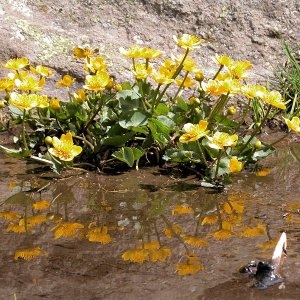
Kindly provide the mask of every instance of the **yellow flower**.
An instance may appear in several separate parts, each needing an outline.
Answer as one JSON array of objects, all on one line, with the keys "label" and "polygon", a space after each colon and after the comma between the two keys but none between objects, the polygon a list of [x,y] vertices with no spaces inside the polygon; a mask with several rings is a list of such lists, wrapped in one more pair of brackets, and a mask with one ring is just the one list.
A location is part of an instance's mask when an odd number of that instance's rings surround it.
[{"label": "yellow flower", "polygon": [[173,208],[172,213],[173,215],[178,214],[190,214],[194,212],[193,208],[188,205],[184,204],[180,205],[175,205],[174,210]]},{"label": "yellow flower", "polygon": [[[198,73],[202,73],[201,69],[196,65],[196,63],[191,57],[187,56],[184,61],[183,64],[183,70],[188,71],[186,72]],[[181,61],[183,58],[184,57],[181,57]]]},{"label": "yellow flower", "polygon": [[122,259],[125,261],[129,261],[127,260],[137,263],[144,263],[144,262],[149,260],[149,251],[145,249],[139,249],[133,248],[135,249],[130,249],[126,251],[122,254]]},{"label": "yellow flower", "polygon": [[12,221],[18,219],[20,219],[22,216],[19,214],[14,212],[8,211],[1,211],[0,213],[0,217],[4,218],[5,220]]},{"label": "yellow flower", "polygon": [[169,84],[173,82],[175,80],[171,78],[172,76],[169,71],[162,69],[159,70],[159,71],[152,73],[152,77],[156,83],[161,84]]},{"label": "yellow flower", "polygon": [[282,109],[286,109],[286,105],[283,101],[281,94],[277,91],[268,91],[266,92],[265,92],[262,98],[262,100],[268,104],[269,104],[277,108]]},{"label": "yellow flower", "polygon": [[77,58],[84,58],[89,57],[93,55],[93,50],[92,50],[88,48],[84,48],[76,47],[73,49],[74,57]]},{"label": "yellow flower", "polygon": [[51,203],[47,200],[42,200],[38,201],[34,203],[32,204],[34,205],[32,205],[35,210],[44,210],[49,208],[50,204]]},{"label": "yellow flower", "polygon": [[72,134],[69,132],[65,134],[62,134],[61,138],[59,140],[57,137],[53,137],[52,141],[53,147],[54,148],[49,148],[49,152],[53,155],[64,161],[71,161],[75,158],[74,157],[78,155],[82,152],[82,148],[73,144]]},{"label": "yellow flower", "polygon": [[38,104],[38,95],[34,94],[21,94],[14,92],[10,93],[9,104],[16,107],[20,109],[29,110],[37,106]]},{"label": "yellow flower", "polygon": [[57,86],[69,88],[75,81],[76,79],[72,77],[69,75],[64,75],[61,80],[56,83]]},{"label": "yellow flower", "polygon": [[32,95],[32,98],[36,97],[37,99],[37,103],[36,107],[42,108],[49,107],[48,97],[45,95],[39,95],[36,94]]},{"label": "yellow flower", "polygon": [[198,39],[196,36],[187,34],[183,34],[180,39],[175,36],[173,36],[173,37],[175,41],[181,48],[190,50],[190,51],[199,47],[200,44],[205,42],[205,40],[203,39]]},{"label": "yellow flower", "polygon": [[284,118],[285,122],[289,129],[296,132],[296,133],[300,133],[300,121],[299,117],[294,117],[290,120],[286,118]]},{"label": "yellow flower", "polygon": [[43,77],[48,77],[52,75],[52,71],[47,67],[41,65],[37,65],[35,68],[31,66],[30,65],[30,70],[34,73],[39,75]]},{"label": "yellow flower", "polygon": [[214,149],[224,149],[224,147],[232,147],[236,146],[238,140],[238,136],[237,134],[229,135],[228,133],[222,132],[217,131],[212,137],[208,136],[206,137],[208,140],[208,146]]},{"label": "yellow flower", "polygon": [[162,51],[155,49],[146,47],[142,47],[144,48],[141,48],[140,54],[140,58],[149,59],[155,59],[161,57],[162,53]]},{"label": "yellow flower", "polygon": [[248,61],[233,61],[227,66],[232,78],[237,79],[244,79],[248,77],[244,73],[252,67],[252,64]]},{"label": "yellow flower", "polygon": [[204,120],[200,120],[198,124],[194,124],[188,123],[183,126],[183,130],[186,132],[179,138],[179,141],[182,143],[186,143],[198,140],[199,139],[204,136],[206,136],[209,132],[209,130],[206,130],[208,125],[208,122]]},{"label": "yellow flower", "polygon": [[73,94],[74,96],[75,101],[79,103],[83,103],[86,99],[86,94],[84,89],[80,89],[75,93]]},{"label": "yellow flower", "polygon": [[243,167],[243,163],[236,158],[238,157],[232,157],[229,162],[229,171],[232,173],[237,173],[241,171]]},{"label": "yellow flower", "polygon": [[95,73],[98,71],[106,71],[107,67],[107,63],[106,65],[104,58],[100,56],[96,57],[91,57],[88,61],[85,66],[85,69],[90,72]]},{"label": "yellow flower", "polygon": [[60,101],[56,98],[52,98],[50,101],[49,105],[51,109],[52,108],[53,110],[57,110],[60,109]]},{"label": "yellow flower", "polygon": [[175,234],[180,234],[182,232],[182,228],[178,225],[172,225],[172,227],[170,228],[165,228],[164,233],[165,231],[165,235],[169,238],[173,237],[175,232]]},{"label": "yellow flower", "polygon": [[35,77],[31,76],[27,76],[21,80],[19,79],[15,79],[15,85],[19,90],[24,91],[31,91],[35,92],[40,91],[43,87],[45,83],[45,78],[43,78],[38,81]]},{"label": "yellow flower", "polygon": [[187,245],[188,244],[192,246],[199,247],[204,247],[208,246],[208,244],[206,240],[200,238],[195,236],[190,236],[188,235],[184,237],[184,241]]},{"label": "yellow flower", "polygon": [[24,58],[17,58],[8,60],[5,64],[1,64],[3,65],[3,67],[13,70],[19,70],[23,68],[24,68],[29,65],[29,60],[27,58],[23,57]]},{"label": "yellow flower", "polygon": [[220,55],[216,54],[214,60],[217,63],[221,65],[223,65],[227,67],[232,63],[232,59],[229,57],[224,55]]},{"label": "yellow flower", "polygon": [[218,220],[219,219],[217,214],[210,214],[206,215],[203,219],[201,223],[201,225],[207,225],[205,224],[210,225],[215,224]]},{"label": "yellow flower", "polygon": [[59,224],[51,229],[53,232],[54,230],[54,235],[55,239],[57,239],[63,237],[69,238],[73,238],[78,231],[79,229],[83,229],[85,227],[82,224],[74,222],[63,222]]},{"label": "yellow flower", "polygon": [[201,265],[200,260],[198,257],[194,257],[188,256],[186,262],[176,264],[176,272],[180,275],[184,276],[185,275],[189,275],[194,274],[200,271],[204,270],[204,268],[202,264]]},{"label": "yellow flower", "polygon": [[250,227],[246,228],[242,231],[240,235],[243,237],[255,237],[260,236],[265,234],[266,230],[266,226],[263,224],[259,224],[255,227]]},{"label": "yellow flower", "polygon": [[99,227],[94,227],[90,229],[89,230],[86,236],[90,242],[98,242],[102,244],[107,244],[113,241],[112,240],[111,236],[106,232],[108,231],[106,226],[101,226]]},{"label": "yellow flower", "polygon": [[216,80],[210,79],[207,83],[203,84],[203,87],[206,92],[213,96],[217,96],[231,94],[238,93],[240,90],[240,83],[237,79],[227,78],[223,79],[225,80]]},{"label": "yellow flower", "polygon": [[123,47],[119,48],[119,52],[123,55],[130,58],[140,58],[141,54],[141,50],[142,48],[136,45],[132,45],[128,50],[125,50]]},{"label": "yellow flower", "polygon": [[27,217],[26,219],[24,218],[19,221],[19,225],[24,225],[25,227],[25,223],[27,223],[26,226],[28,226],[32,228],[35,226],[40,224],[46,222],[46,215],[44,214],[38,214],[40,215],[35,215]]},{"label": "yellow flower", "polygon": [[18,223],[11,223],[7,226],[6,231],[8,232],[21,233],[25,233],[32,230],[34,226],[33,226],[29,224],[25,224],[25,223],[24,219],[20,219]]},{"label": "yellow flower", "polygon": [[182,86],[184,88],[189,88],[197,84],[196,83],[196,82],[192,80],[192,77],[188,75],[188,76],[183,79],[178,78],[178,79],[175,80],[175,82],[178,86]]},{"label": "yellow flower", "polygon": [[25,260],[32,260],[32,259],[41,255],[43,251],[42,250],[40,247],[34,247],[36,248],[22,249],[16,250],[15,253],[14,259],[16,260],[20,258],[24,259]]},{"label": "yellow flower", "polygon": [[2,78],[4,79],[0,79],[0,91],[4,91],[9,92],[13,90],[14,86],[14,81],[12,79],[8,78]]},{"label": "yellow flower", "polygon": [[256,98],[262,98],[267,91],[267,90],[264,86],[254,85],[245,85],[241,87],[241,91],[244,96],[251,99]]},{"label": "yellow flower", "polygon": [[85,89],[97,92],[105,89],[108,84],[110,80],[110,74],[104,71],[99,71],[94,75],[88,75],[86,76],[85,85],[82,87]]},{"label": "yellow flower", "polygon": [[141,63],[137,64],[136,64],[134,69],[132,71],[136,78],[137,79],[146,79],[152,72],[152,68],[149,64],[146,68],[146,65]]}]

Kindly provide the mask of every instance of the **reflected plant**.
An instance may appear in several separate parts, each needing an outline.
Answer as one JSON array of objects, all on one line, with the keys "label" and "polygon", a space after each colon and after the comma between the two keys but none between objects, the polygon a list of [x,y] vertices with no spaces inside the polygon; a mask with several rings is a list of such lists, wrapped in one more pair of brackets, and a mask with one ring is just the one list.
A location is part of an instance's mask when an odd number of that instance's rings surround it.
[{"label": "reflected plant", "polygon": [[[132,81],[118,83],[110,73],[108,63],[97,51],[78,47],[74,49],[74,58],[82,64],[84,72],[84,82],[79,89],[75,88],[76,78],[65,73],[57,83],[57,87],[66,90],[67,99],[62,100],[45,96],[42,92],[48,78],[52,75],[50,69],[41,65],[33,66],[27,58],[15,58],[1,65],[11,72],[0,80],[0,91],[3,95],[3,104],[8,111],[11,125],[20,125],[20,135],[14,138],[21,148],[15,151],[0,145],[1,150],[16,157],[29,157],[43,163],[47,163],[59,174],[63,169],[74,166],[73,161],[77,162],[82,167],[101,167],[121,161],[129,166],[138,168],[140,163],[155,163],[161,166],[164,162],[175,163],[195,171],[201,178],[214,184],[226,182],[230,174],[239,172],[249,164],[255,163],[272,152],[273,146],[259,140],[258,136],[267,121],[279,112],[286,110],[286,104],[278,91],[269,90],[264,86],[247,83],[247,72],[252,66],[251,62],[235,60],[225,55],[215,55],[216,71],[210,77],[199,67],[194,54],[205,41],[189,34],[184,34],[179,37],[173,37],[181,53],[172,53],[169,57],[165,57],[163,52],[153,48],[134,45],[128,49],[120,48],[120,53],[131,60]],[[297,121],[292,119],[293,124]]]}]

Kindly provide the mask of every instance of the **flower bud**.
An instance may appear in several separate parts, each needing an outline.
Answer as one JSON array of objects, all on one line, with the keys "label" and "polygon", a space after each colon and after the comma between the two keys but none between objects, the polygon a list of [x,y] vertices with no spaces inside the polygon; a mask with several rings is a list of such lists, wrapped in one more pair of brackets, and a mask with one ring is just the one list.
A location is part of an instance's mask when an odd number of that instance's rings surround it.
[{"label": "flower bud", "polygon": [[254,143],[254,147],[258,150],[260,150],[262,148],[262,144],[260,140],[258,140]]},{"label": "flower bud", "polygon": [[47,146],[52,146],[52,137],[51,136],[47,136],[45,139],[45,142]]},{"label": "flower bud", "polygon": [[235,115],[237,111],[236,107],[234,106],[230,106],[229,108],[228,106],[227,113],[229,115]]}]

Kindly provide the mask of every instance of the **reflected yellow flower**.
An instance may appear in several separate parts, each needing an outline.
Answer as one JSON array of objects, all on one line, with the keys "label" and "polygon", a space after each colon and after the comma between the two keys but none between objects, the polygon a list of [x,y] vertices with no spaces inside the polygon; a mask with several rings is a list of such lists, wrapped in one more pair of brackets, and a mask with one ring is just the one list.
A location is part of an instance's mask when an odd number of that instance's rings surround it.
[{"label": "reflected yellow flower", "polygon": [[9,221],[13,221],[21,218],[22,216],[19,214],[15,212],[9,211],[1,211],[0,213],[0,217],[4,219]]},{"label": "reflected yellow flower", "polygon": [[74,83],[76,79],[72,77],[69,75],[64,75],[61,80],[56,83],[56,85],[60,87],[64,87],[68,88]]},{"label": "reflected yellow flower", "polygon": [[94,227],[89,229],[87,234],[86,235],[86,236],[90,242],[98,242],[102,244],[107,244],[113,241],[111,237],[108,233],[108,230],[106,226],[101,226],[99,227]]},{"label": "reflected yellow flower", "polygon": [[297,133],[300,133],[300,121],[299,117],[294,117],[290,120],[286,118],[284,118],[284,120],[289,129]]},{"label": "reflected yellow flower", "polygon": [[2,66],[9,69],[14,70],[16,71],[21,69],[24,68],[29,65],[29,60],[27,58],[23,57],[24,58],[16,58],[8,60],[6,63],[2,64]]},{"label": "reflected yellow flower", "polygon": [[210,214],[206,215],[203,219],[201,223],[201,225],[211,225],[215,224],[218,220],[218,215],[216,214]]},{"label": "reflected yellow flower", "polygon": [[179,205],[175,205],[174,210],[173,208],[172,213],[173,215],[180,214],[189,214],[194,213],[194,211],[192,207],[186,204],[183,204]]},{"label": "reflected yellow flower", "polygon": [[40,247],[36,247],[34,248],[24,249],[20,249],[15,251],[14,259],[17,260],[20,258],[24,259],[25,260],[31,260],[39,256],[43,253],[43,251]]},{"label": "reflected yellow flower", "polygon": [[26,219],[21,219],[19,223],[19,225],[24,225],[25,227],[25,222],[27,222],[27,226],[31,227],[32,229],[35,226],[40,224],[46,222],[46,214],[42,214],[38,215],[34,215],[26,218],[28,219],[24,220]]},{"label": "reflected yellow flower", "polygon": [[204,269],[203,265],[200,263],[200,259],[201,258],[188,256],[186,260],[186,262],[178,263],[176,266],[176,272],[180,275],[184,276],[185,275],[190,275],[200,272],[198,271],[203,271]]},{"label": "reflected yellow flower", "polygon": [[212,137],[208,136],[205,137],[208,139],[208,146],[214,149],[224,149],[224,147],[232,147],[236,146],[238,140],[238,136],[237,134],[229,135],[229,134],[225,132],[222,132],[216,131]]},{"label": "reflected yellow flower", "polygon": [[47,200],[42,200],[38,201],[32,204],[33,208],[36,210],[44,210],[49,208],[50,204],[51,203]]},{"label": "reflected yellow flower", "polygon": [[171,254],[172,252],[170,248],[166,247],[161,247],[161,248],[150,251],[149,256],[149,260],[153,262],[161,261],[165,261]]},{"label": "reflected yellow flower", "polygon": [[213,238],[217,240],[224,240],[230,238],[234,236],[234,233],[230,230],[225,229],[221,229],[217,231],[212,234]]},{"label": "reflected yellow flower", "polygon": [[73,144],[72,134],[69,132],[65,134],[62,134],[61,138],[59,140],[57,137],[53,137],[52,140],[53,148],[49,148],[48,150],[52,155],[57,157],[61,160],[66,161],[71,161],[75,158],[74,157],[78,155],[82,152],[82,148],[79,146]]},{"label": "reflected yellow flower", "polygon": [[208,122],[204,120],[201,120],[198,124],[194,124],[188,123],[183,126],[183,131],[185,131],[185,132],[179,139],[180,142],[182,143],[186,143],[198,140],[199,139],[204,136],[206,136],[209,132],[209,130],[206,130],[208,125]]},{"label": "reflected yellow flower", "polygon": [[7,226],[6,231],[8,232],[21,233],[25,233],[31,231],[33,228],[33,226],[29,224],[25,225],[24,219],[19,219],[21,220],[17,223],[11,223]]},{"label": "reflected yellow flower", "polygon": [[270,174],[271,170],[269,168],[265,168],[256,172],[256,176],[260,177],[264,177]]},{"label": "reflected yellow flower", "polygon": [[144,263],[145,261],[149,261],[149,250],[144,249],[140,249],[134,248],[135,249],[130,249],[126,251],[122,254],[122,259],[125,261],[129,261],[127,260],[137,263]]},{"label": "reflected yellow flower", "polygon": [[274,249],[278,241],[278,239],[273,239],[266,241],[260,244],[259,243],[259,247],[263,248],[264,249]]},{"label": "reflected yellow flower", "polygon": [[8,78],[2,78],[4,79],[0,79],[0,91],[4,91],[9,92],[13,90],[14,86],[14,81],[12,79]]},{"label": "reflected yellow flower", "polygon": [[242,201],[238,200],[229,200],[229,201],[224,203],[223,208],[226,214],[231,215],[229,214],[235,213],[242,214],[244,211],[244,205]]},{"label": "reflected yellow flower", "polygon": [[104,71],[99,71],[94,75],[87,75],[85,81],[85,85],[82,87],[85,89],[97,92],[100,91],[104,90],[108,84],[110,80],[110,74]]},{"label": "reflected yellow flower", "polygon": [[175,41],[181,48],[190,50],[190,51],[199,47],[200,44],[205,42],[205,40],[203,39],[199,39],[196,36],[187,34],[183,34],[180,39],[175,36],[173,36],[173,37]]},{"label": "reflected yellow flower", "polygon": [[174,233],[179,234],[182,232],[182,227],[178,225],[174,224],[176,225],[172,225],[172,228],[167,228],[164,230],[165,234],[168,238],[170,238],[174,236]]},{"label": "reflected yellow flower", "polygon": [[156,250],[160,248],[160,245],[158,241],[153,241],[149,242],[145,242],[143,248],[147,250]]},{"label": "reflected yellow flower", "polygon": [[193,236],[188,235],[184,237],[184,241],[185,243],[195,247],[204,247],[208,246],[208,242],[205,240],[201,238],[194,236]]},{"label": "reflected yellow flower", "polygon": [[232,173],[236,173],[241,172],[241,171],[243,167],[243,163],[236,158],[238,157],[232,157],[229,162],[229,171]]},{"label": "reflected yellow flower", "polygon": [[250,227],[246,228],[242,231],[240,235],[243,237],[255,237],[260,236],[265,234],[266,230],[266,226],[263,224],[259,224],[255,227]]},{"label": "reflected yellow flower", "polygon": [[62,237],[69,238],[74,238],[78,231],[79,230],[84,228],[84,225],[81,224],[76,222],[62,222],[51,229],[53,232],[54,230],[54,235],[55,239],[62,238]]}]

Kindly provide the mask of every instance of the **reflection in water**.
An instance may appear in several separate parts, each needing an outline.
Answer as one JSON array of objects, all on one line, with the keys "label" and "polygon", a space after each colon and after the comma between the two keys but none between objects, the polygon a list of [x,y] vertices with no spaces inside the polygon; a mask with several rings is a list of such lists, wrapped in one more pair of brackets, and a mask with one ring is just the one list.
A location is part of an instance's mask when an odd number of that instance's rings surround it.
[{"label": "reflection in water", "polygon": [[[111,256],[119,257],[119,263],[134,263],[147,269],[150,264],[155,264],[162,268],[170,265],[167,269],[171,274],[174,270],[179,275],[197,274],[202,278],[197,284],[203,288],[208,285],[212,286],[225,281],[242,265],[252,260],[269,259],[279,236],[280,231],[285,230],[288,236],[289,247],[287,264],[295,263],[299,258],[299,226],[300,222],[299,181],[299,163],[295,154],[299,150],[292,148],[292,150],[277,151],[265,164],[270,170],[259,177],[254,174],[245,173],[236,177],[236,181],[225,192],[217,193],[201,187],[199,182],[193,178],[181,179],[154,175],[152,169],[115,176],[107,176],[87,174],[49,180],[42,174],[29,176],[19,171],[1,179],[0,222],[2,230],[2,237],[9,245],[9,239],[14,240],[7,249],[6,259],[25,260],[49,258],[55,254],[54,246],[63,246],[66,241],[75,242],[95,251],[103,248],[108,260]],[[287,265],[286,274],[292,278],[299,279]],[[246,280],[237,280],[244,285]],[[219,280],[213,284],[212,278]]]}]

